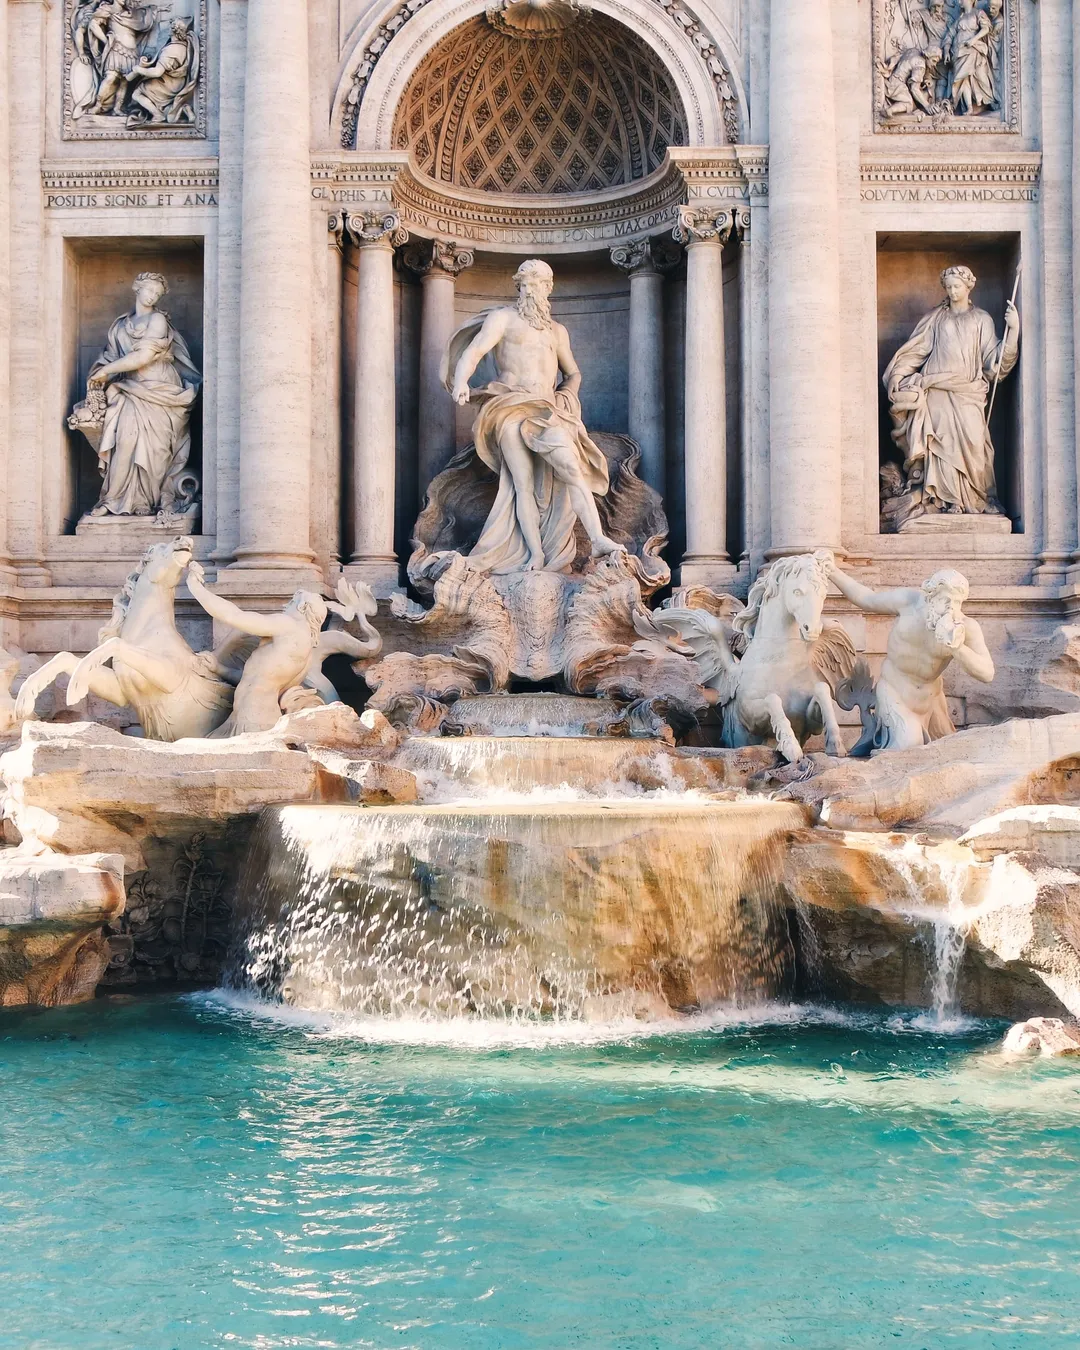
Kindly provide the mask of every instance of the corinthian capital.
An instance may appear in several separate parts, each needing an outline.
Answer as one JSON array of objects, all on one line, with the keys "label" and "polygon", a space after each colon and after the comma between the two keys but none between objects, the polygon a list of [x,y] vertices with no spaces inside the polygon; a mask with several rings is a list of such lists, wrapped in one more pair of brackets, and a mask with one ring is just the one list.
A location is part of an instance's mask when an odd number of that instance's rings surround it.
[{"label": "corinthian capital", "polygon": [[628,274],[637,272],[655,270],[651,246],[647,239],[620,243],[610,247],[610,258],[613,265]]},{"label": "corinthian capital", "polygon": [[729,207],[719,212],[712,208],[680,206],[678,221],[672,232],[674,238],[680,243],[688,245],[717,239],[721,245],[726,244],[734,228],[734,213]]},{"label": "corinthian capital", "polygon": [[407,251],[402,260],[410,270],[421,276],[434,272],[443,272],[454,278],[474,263],[474,252],[452,240],[435,239],[430,241],[421,241]]},{"label": "corinthian capital", "polygon": [[408,232],[401,225],[400,218],[396,212],[376,211],[348,212],[344,218],[345,231],[351,241],[359,247],[378,246],[393,248],[405,244],[409,237]]}]

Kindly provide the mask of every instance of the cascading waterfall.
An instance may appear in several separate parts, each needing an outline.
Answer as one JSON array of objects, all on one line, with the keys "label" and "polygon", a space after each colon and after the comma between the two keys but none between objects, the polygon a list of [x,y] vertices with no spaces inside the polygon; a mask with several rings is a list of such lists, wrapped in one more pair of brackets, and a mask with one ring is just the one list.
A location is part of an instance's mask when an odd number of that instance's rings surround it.
[{"label": "cascading waterfall", "polygon": [[[901,848],[889,850],[889,858],[908,890],[910,901],[903,912],[929,926],[930,936],[927,944],[929,960],[929,1004],[927,1024],[943,1030],[960,1023],[959,983],[973,911],[965,902],[972,867],[967,860],[930,854],[915,841],[907,841]],[[931,907],[925,898],[929,882],[943,896],[944,906]]]},{"label": "cascading waterfall", "polygon": [[[593,1020],[621,1016],[663,1016],[726,1002],[752,1002],[786,992],[793,974],[793,952],[777,890],[785,834],[805,823],[799,807],[760,800],[714,801],[694,792],[649,800],[635,784],[628,796],[528,802],[504,788],[449,804],[408,807],[299,806],[264,811],[253,841],[239,899],[242,934],[234,955],[231,982],[299,1006],[389,1017],[540,1017]],[[457,761],[457,775],[472,784],[496,762],[491,746],[460,742],[410,747],[414,756]],[[534,755],[536,741],[502,738],[501,755],[512,767],[516,750]],[[580,739],[567,749],[577,767],[583,749]],[[650,747],[618,747],[642,759]],[[549,738],[543,758],[557,754]]]}]

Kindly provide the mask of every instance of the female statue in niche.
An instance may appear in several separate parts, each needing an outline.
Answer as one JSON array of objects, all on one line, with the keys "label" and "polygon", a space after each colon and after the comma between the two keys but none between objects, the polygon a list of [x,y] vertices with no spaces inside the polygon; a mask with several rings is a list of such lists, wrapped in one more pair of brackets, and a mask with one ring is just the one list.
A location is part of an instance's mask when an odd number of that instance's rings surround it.
[{"label": "female statue in niche", "polygon": [[897,351],[883,375],[894,425],[893,440],[904,453],[905,494],[890,494],[897,499],[892,514],[906,518],[928,512],[963,514],[1001,514],[995,479],[994,450],[987,422],[986,406],[991,385],[1011,372],[1017,362],[1020,321],[1013,301],[1007,302],[1004,338],[999,342],[992,317],[969,300],[977,279],[967,266],[954,266],[940,274],[947,298],[919,322],[909,340]]},{"label": "female statue in niche", "polygon": [[998,100],[994,76],[997,54],[995,50],[995,18],[985,10],[975,7],[975,0],[961,0],[960,11],[947,37],[945,56],[952,68],[950,95],[955,113],[963,115],[995,106]]},{"label": "female statue in niche", "polygon": [[90,516],[151,516],[191,506],[191,494],[182,490],[191,448],[190,417],[201,379],[183,337],[172,325],[167,315],[156,308],[169,288],[162,274],[141,273],[132,284],[136,299],[133,311],[116,319],[110,330],[105,350],[90,370],[86,401],[77,405],[67,424],[84,433],[96,451],[104,481],[99,499]]}]

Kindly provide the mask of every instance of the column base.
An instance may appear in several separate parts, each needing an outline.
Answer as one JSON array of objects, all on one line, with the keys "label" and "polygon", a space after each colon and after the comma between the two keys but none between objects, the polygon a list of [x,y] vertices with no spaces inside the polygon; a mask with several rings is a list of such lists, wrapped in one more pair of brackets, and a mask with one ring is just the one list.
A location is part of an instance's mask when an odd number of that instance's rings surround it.
[{"label": "column base", "polygon": [[370,587],[376,599],[386,599],[401,588],[399,564],[394,556],[370,557],[354,558],[343,566],[342,574],[345,579],[354,582],[362,582]]},{"label": "column base", "polygon": [[1070,571],[1075,569],[1075,564],[1071,564],[1070,553],[1063,551],[1046,551],[1040,555],[1039,561],[1032,574],[1032,581],[1035,586],[1046,588],[1055,588],[1066,584]]},{"label": "column base", "polygon": [[293,558],[277,560],[248,558],[219,569],[214,589],[223,595],[238,602],[249,599],[258,610],[272,608],[287,601],[298,590],[310,590],[322,594],[326,589],[326,580],[321,570],[312,559]]},{"label": "column base", "polygon": [[705,586],[717,591],[728,591],[738,576],[738,567],[724,555],[709,556],[698,555],[685,558],[679,570],[679,584],[684,587],[691,586]]}]

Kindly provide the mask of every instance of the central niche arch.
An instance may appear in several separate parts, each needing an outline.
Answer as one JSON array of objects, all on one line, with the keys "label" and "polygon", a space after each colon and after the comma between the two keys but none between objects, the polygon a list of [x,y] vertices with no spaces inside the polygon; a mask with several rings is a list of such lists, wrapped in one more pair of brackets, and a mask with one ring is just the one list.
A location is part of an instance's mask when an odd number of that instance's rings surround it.
[{"label": "central niche arch", "polygon": [[418,171],[437,182],[476,191],[509,194],[560,194],[593,193],[645,178],[662,164],[667,147],[688,144],[687,118],[675,86],[655,53],[634,33],[607,15],[596,14],[546,35],[520,36],[501,28],[482,15],[467,21],[440,39],[409,79],[394,116],[393,148],[410,152]]}]

